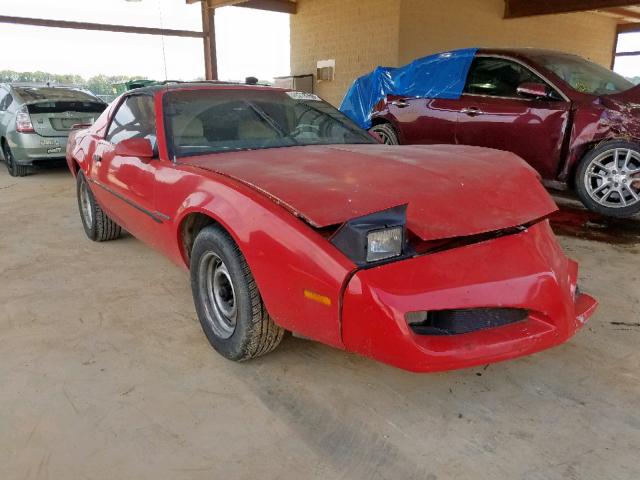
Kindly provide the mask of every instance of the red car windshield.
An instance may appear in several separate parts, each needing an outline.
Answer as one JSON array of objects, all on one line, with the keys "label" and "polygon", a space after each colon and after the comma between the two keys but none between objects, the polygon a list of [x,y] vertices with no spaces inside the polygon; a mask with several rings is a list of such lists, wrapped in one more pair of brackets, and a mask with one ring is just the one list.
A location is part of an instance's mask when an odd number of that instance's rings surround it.
[{"label": "red car windshield", "polygon": [[171,156],[180,157],[220,152],[304,145],[376,143],[373,138],[333,107],[311,94],[271,90],[227,89],[198,89],[169,92],[164,97],[164,113],[168,144]]},{"label": "red car windshield", "polygon": [[619,93],[634,87],[634,84],[618,74],[606,68],[574,55],[558,54],[544,53],[546,54],[534,54],[530,55],[533,60],[539,63],[557,75],[578,92],[596,95],[603,95]]}]

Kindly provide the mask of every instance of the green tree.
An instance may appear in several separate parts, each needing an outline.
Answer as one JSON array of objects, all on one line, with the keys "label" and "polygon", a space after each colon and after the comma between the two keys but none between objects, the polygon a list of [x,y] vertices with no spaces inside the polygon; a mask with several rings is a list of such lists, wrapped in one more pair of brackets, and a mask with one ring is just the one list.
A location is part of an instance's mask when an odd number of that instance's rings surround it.
[{"label": "green tree", "polygon": [[33,83],[43,83],[71,85],[86,89],[97,95],[106,96],[114,96],[116,92],[113,86],[114,84],[123,83],[131,80],[146,79],[146,77],[140,76],[133,76],[117,75],[113,76],[99,75],[86,79],[78,75],[70,74],[53,74],[46,72],[39,71],[33,72],[19,72],[8,70],[2,70],[0,73],[0,83],[26,82]]}]

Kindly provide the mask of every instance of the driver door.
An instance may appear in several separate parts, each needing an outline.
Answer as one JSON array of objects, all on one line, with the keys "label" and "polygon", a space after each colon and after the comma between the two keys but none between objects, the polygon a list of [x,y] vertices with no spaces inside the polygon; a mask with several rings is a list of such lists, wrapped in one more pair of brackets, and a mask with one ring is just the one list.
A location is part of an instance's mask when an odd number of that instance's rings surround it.
[{"label": "driver door", "polygon": [[[487,147],[513,152],[521,157],[537,170],[544,178],[555,179],[559,169],[563,144],[568,123],[571,103],[565,100],[550,85],[524,65],[502,57],[477,56],[473,63],[467,79],[464,93],[461,99],[456,132],[457,143]],[[547,98],[526,97],[518,94],[517,89],[523,83],[545,84],[550,94]]]},{"label": "driver door", "polygon": [[115,112],[104,140],[99,141],[93,156],[94,168],[94,193],[102,205],[106,207],[109,214],[124,228],[142,241],[155,245],[159,226],[162,222],[162,218],[155,210],[155,195],[156,175],[159,168],[157,154],[154,159],[116,155],[116,146],[123,140],[134,138],[145,138],[151,141],[155,151],[156,137],[156,127],[153,96],[140,94],[125,97]]}]

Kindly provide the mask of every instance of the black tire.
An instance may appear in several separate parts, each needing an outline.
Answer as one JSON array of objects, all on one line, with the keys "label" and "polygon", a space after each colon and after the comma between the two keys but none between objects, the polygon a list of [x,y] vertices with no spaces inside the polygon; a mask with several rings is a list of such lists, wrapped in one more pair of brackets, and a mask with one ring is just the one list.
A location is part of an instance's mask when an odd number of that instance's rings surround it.
[{"label": "black tire", "polygon": [[608,216],[622,218],[628,218],[640,213],[640,145],[624,140],[613,140],[602,143],[588,152],[583,158],[578,166],[575,176],[575,189],[577,195],[586,208],[597,213]]},{"label": "black tire", "polygon": [[108,241],[116,239],[121,235],[121,227],[115,222],[104,212],[95,199],[88,182],[82,171],[79,171],[77,177],[77,196],[78,206],[83,227],[88,238],[94,241],[99,242]]},{"label": "black tire", "polygon": [[[280,343],[284,335],[285,331],[272,320],[267,311],[248,265],[237,245],[226,231],[217,225],[211,225],[202,229],[195,240],[191,255],[190,266],[192,291],[197,314],[206,337],[215,350],[227,359],[238,361],[243,361],[263,355],[275,349]],[[222,321],[217,315],[224,310],[234,312],[232,322],[227,314]]]},{"label": "black tire", "polygon": [[5,142],[2,146],[3,155],[7,169],[9,173],[12,177],[22,177],[27,176],[30,170],[29,166],[17,164],[10,148]]},{"label": "black tire", "polygon": [[369,131],[375,133],[380,136],[384,144],[391,145],[399,145],[399,138],[397,133],[392,125],[388,123],[384,123],[373,126]]}]

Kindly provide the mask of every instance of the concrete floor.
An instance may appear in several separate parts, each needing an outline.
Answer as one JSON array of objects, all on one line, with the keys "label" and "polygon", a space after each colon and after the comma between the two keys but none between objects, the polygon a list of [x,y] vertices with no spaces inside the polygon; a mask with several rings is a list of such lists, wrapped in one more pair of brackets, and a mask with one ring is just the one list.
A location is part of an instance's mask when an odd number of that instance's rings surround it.
[{"label": "concrete floor", "polygon": [[607,480],[640,478],[640,278],[637,244],[618,245],[561,237],[567,252],[581,263],[582,288],[600,298],[601,307],[588,326],[566,345],[533,356],[487,367],[440,374],[415,375],[308,341],[289,337],[275,353],[246,364],[233,364],[211,350],[196,320],[186,273],[130,236],[104,245],[86,240],[77,212],[73,179],[63,168],[45,171],[23,179],[11,179],[1,165],[0,178],[0,479],[254,479],[446,479]]}]

